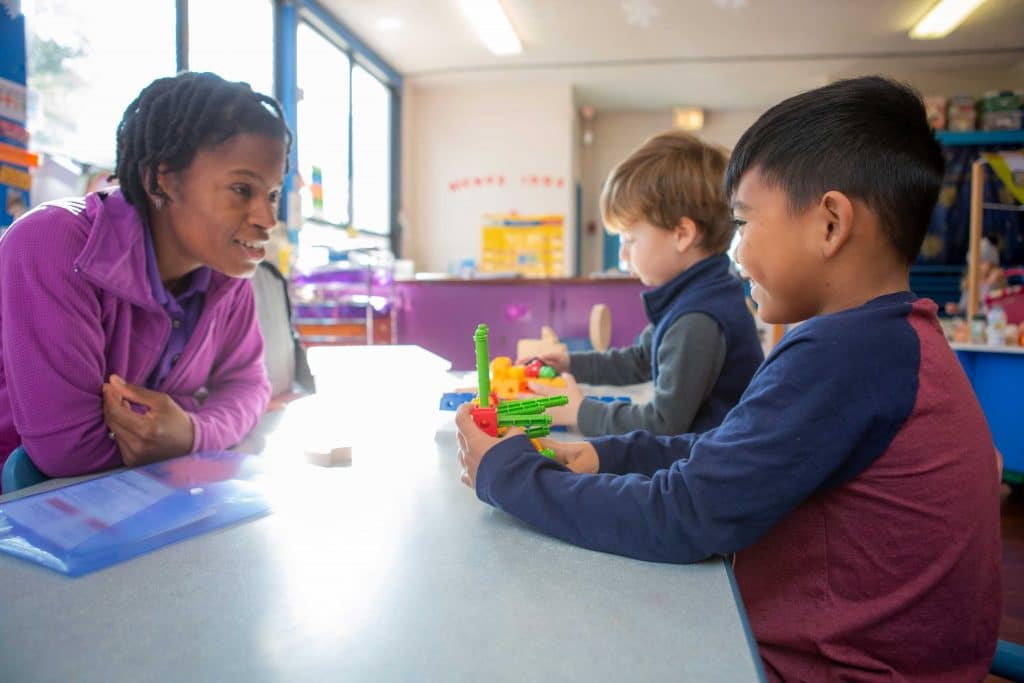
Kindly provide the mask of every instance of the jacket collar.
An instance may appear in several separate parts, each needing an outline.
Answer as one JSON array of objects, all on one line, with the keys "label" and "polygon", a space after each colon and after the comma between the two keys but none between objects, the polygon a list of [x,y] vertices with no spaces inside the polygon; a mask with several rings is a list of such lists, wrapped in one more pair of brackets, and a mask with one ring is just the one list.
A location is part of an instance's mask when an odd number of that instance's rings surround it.
[{"label": "jacket collar", "polygon": [[[97,285],[138,306],[153,310],[162,310],[151,287],[146,269],[145,231],[149,229],[135,207],[128,203],[119,189],[114,188],[87,194],[85,213],[91,227],[85,246],[76,260],[75,266]],[[212,272],[207,293],[207,306],[235,279],[219,273]]]},{"label": "jacket collar", "polygon": [[729,272],[729,258],[724,254],[718,254],[703,259],[684,271],[668,282],[661,286],[642,294],[643,303],[647,316],[651,323],[657,325],[660,321],[671,308],[678,296],[696,282],[707,279],[714,280]]}]

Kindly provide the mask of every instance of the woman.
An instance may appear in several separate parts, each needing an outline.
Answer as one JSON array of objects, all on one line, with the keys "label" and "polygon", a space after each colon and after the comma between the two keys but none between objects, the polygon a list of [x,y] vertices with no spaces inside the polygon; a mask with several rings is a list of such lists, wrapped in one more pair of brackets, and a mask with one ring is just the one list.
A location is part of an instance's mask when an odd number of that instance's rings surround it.
[{"label": "woman", "polygon": [[37,207],[14,223],[0,242],[0,464],[20,443],[41,472],[52,477],[73,476],[124,465],[134,466],[198,451],[230,447],[253,427],[267,404],[269,389],[249,278],[256,270],[276,222],[277,205],[291,139],[279,105],[273,99],[209,73],[184,73],[152,82],[128,107],[118,127],[116,174],[120,187]]}]

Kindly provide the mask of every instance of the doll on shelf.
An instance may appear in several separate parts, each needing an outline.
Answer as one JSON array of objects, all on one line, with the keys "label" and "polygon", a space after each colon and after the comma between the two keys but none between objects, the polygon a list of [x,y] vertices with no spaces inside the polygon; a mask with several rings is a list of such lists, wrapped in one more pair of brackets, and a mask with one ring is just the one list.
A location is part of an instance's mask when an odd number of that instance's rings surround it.
[{"label": "doll on shelf", "polygon": [[[999,265],[999,252],[997,246],[987,237],[982,237],[979,242],[979,293],[978,312],[985,312],[985,298],[992,289],[999,289],[1007,286],[1007,279],[1004,271]],[[961,295],[959,302],[946,302],[945,311],[948,315],[963,315],[967,313],[968,293],[968,285],[966,272],[960,283]]]}]

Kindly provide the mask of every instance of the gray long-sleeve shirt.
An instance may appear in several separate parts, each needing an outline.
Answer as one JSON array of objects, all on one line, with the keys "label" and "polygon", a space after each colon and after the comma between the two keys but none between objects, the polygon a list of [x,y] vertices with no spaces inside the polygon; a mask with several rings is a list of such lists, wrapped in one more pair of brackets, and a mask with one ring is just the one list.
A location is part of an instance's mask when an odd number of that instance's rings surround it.
[{"label": "gray long-sleeve shirt", "polygon": [[[695,312],[681,316],[666,332],[659,346],[658,355],[659,372],[652,401],[648,403],[606,403],[586,399],[581,403],[577,418],[578,428],[586,436],[621,434],[640,429],[659,435],[673,435],[687,433],[701,405],[710,393],[723,367],[727,348],[724,334],[715,320],[704,313]],[[602,352],[577,352],[570,355],[570,372],[582,383],[619,385],[651,381],[651,345],[654,327],[649,325],[642,333],[636,345]]]}]

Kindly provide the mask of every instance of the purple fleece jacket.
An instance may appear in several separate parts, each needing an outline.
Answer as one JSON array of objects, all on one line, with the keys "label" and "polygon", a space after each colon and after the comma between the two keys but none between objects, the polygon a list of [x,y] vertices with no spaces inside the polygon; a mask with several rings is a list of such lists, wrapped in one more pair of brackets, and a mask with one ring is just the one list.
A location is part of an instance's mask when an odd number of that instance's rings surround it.
[{"label": "purple fleece jacket", "polygon": [[[166,345],[172,327],[166,313],[153,297],[146,273],[143,221],[118,189],[42,205],[17,220],[0,239],[0,466],[17,446],[22,443],[37,467],[51,477],[74,476],[123,465],[117,444],[110,439],[103,419],[101,385],[114,372],[134,384],[144,385]],[[250,282],[214,272],[196,329],[177,363],[156,389],[170,395],[189,415],[194,425],[193,451],[229,448],[254,426],[267,405],[270,389],[263,363],[263,342],[258,326]]]}]

